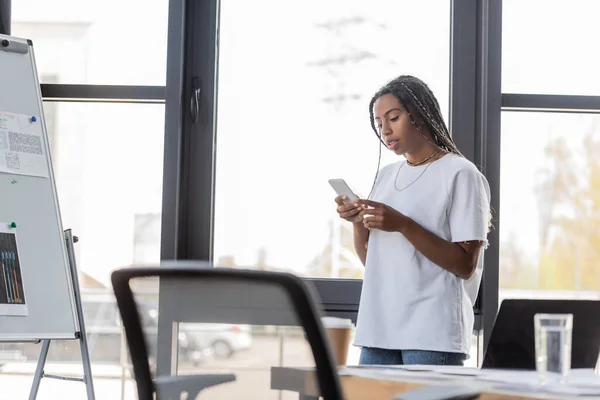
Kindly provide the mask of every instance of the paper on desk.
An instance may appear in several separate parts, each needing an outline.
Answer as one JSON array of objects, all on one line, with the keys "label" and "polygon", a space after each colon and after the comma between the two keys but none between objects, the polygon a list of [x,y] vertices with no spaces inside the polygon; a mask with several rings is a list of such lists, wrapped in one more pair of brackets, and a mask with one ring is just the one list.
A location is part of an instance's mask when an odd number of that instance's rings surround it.
[{"label": "paper on desk", "polygon": [[506,382],[495,385],[493,389],[507,391],[532,392],[540,392],[557,395],[584,396],[600,396],[600,389],[567,385],[554,384],[550,385],[546,385],[526,383],[510,383]]},{"label": "paper on desk", "polygon": [[382,367],[378,366],[374,368],[347,368],[339,372],[340,375],[354,376],[373,379],[382,379],[393,380],[397,378],[407,379],[405,378],[424,380],[443,380],[452,379],[451,375],[446,375],[434,372],[435,371],[414,371],[401,369],[395,366]]},{"label": "paper on desk", "polygon": [[538,391],[556,394],[583,396],[600,396],[600,378],[594,375],[592,369],[575,369],[571,371],[566,384],[554,383],[550,383],[542,384],[536,371],[517,371],[495,370],[485,370],[476,379],[484,381],[495,382],[499,383],[498,389],[533,391]]},{"label": "paper on desk", "polygon": [[498,382],[531,384],[533,382],[538,382],[538,376],[536,371],[508,370],[486,369],[476,378],[478,379],[488,381]]},{"label": "paper on desk", "polygon": [[373,366],[359,366],[351,367],[343,372],[351,375],[358,370],[374,370],[381,374],[401,376],[420,377],[430,378],[431,377],[438,378],[448,376],[456,376],[473,377],[483,374],[482,370],[475,368],[456,366],[422,365],[375,365]]},{"label": "paper on desk", "polygon": [[429,371],[444,374],[450,375],[471,376],[476,376],[482,374],[481,370],[477,368],[464,367],[460,366],[442,365],[403,365],[397,367],[399,368],[411,371]]},{"label": "paper on desk", "polygon": [[583,368],[572,368],[569,374],[569,382],[576,384],[583,384],[595,386],[600,386],[600,376],[596,375],[595,374],[593,369]]}]

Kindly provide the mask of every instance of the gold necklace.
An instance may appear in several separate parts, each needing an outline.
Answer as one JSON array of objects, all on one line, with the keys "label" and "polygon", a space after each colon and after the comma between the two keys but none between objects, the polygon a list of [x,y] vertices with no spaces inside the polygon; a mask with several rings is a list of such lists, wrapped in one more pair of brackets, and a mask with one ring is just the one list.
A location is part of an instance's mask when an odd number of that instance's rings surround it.
[{"label": "gold necklace", "polygon": [[407,157],[406,161],[408,165],[413,166],[418,166],[425,163],[436,155],[442,150],[438,148],[436,151],[429,156],[423,160],[419,162],[415,163],[410,162]]},{"label": "gold necklace", "polygon": [[[427,170],[435,161],[434,159],[434,161],[428,164],[418,176],[418,177],[408,184],[400,189],[397,186],[397,181],[399,174],[400,171],[405,164],[406,163],[402,163],[399,167],[396,174],[394,181],[394,188],[398,191],[400,192],[404,190],[416,182]],[[411,164],[406,160],[409,165],[416,166],[420,165],[426,161],[430,159],[436,154],[438,154],[441,150],[442,149],[438,149],[437,151],[430,156],[425,160],[419,163],[415,164]]]},{"label": "gold necklace", "polygon": [[397,177],[398,179],[400,169],[406,164],[402,163],[398,168],[396,176],[394,180],[394,188],[399,192],[404,190],[416,182],[426,171],[433,163],[429,163],[423,170],[416,179],[411,182],[407,185],[403,187],[400,190],[397,186]]}]

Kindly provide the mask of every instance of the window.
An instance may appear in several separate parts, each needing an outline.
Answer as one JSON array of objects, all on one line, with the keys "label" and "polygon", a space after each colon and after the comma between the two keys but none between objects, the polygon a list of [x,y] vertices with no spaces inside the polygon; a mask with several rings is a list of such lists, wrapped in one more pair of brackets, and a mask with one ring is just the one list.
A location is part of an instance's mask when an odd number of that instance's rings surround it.
[{"label": "window", "polygon": [[159,212],[149,213],[136,214],[134,217],[134,242],[133,265],[150,265],[160,260],[160,249],[161,215],[160,211]]},{"label": "window", "polygon": [[287,400],[298,399],[298,393],[282,391],[271,389],[271,369],[275,367],[301,367],[314,368],[315,362],[303,329],[295,326],[251,325],[198,323],[179,324],[179,354],[177,375],[198,375],[220,373],[224,372],[236,374],[235,382],[211,388],[206,394],[210,399],[257,398],[268,400],[283,399]]},{"label": "window", "polygon": [[[118,397],[120,382],[113,378],[121,376],[121,353],[128,354],[122,344],[121,329],[118,325],[118,314],[110,282],[110,274],[113,269],[131,265],[141,257],[144,262],[155,263],[159,262],[160,234],[160,217],[140,222],[140,215],[161,215],[164,126],[164,105],[130,104],[66,103],[57,102],[53,104],[59,124],[55,132],[55,152],[52,159],[64,229],[70,229],[80,239],[75,248],[95,388],[97,393],[108,391]],[[0,383],[26,398],[41,349],[40,344],[17,343],[0,345],[0,364],[6,364],[3,369],[6,378],[0,377]],[[52,341],[46,365],[46,373],[60,375],[70,374],[81,375],[80,347],[78,341]],[[40,398],[52,398],[58,390],[71,390],[65,398],[85,398],[85,386],[69,384],[63,388],[45,380],[40,387]],[[102,375],[113,377],[107,381]],[[128,387],[134,383],[129,380]]]},{"label": "window", "polygon": [[502,54],[502,92],[507,93],[600,95],[600,82],[597,78],[597,72],[600,67],[600,54],[592,49],[597,48],[597,39],[599,32],[597,16],[600,12],[600,2],[593,0],[578,0],[568,3],[558,0],[537,0],[533,1],[503,0]]},{"label": "window", "polygon": [[[71,228],[80,241],[75,245],[78,267],[81,272],[89,275],[109,289],[109,273],[116,268],[134,264],[134,251],[140,239],[139,214],[149,213],[160,214],[162,203],[162,172],[164,105],[72,103],[57,103],[57,117],[61,122],[58,138],[58,156],[52,158],[64,229]],[[147,253],[149,246],[160,248],[160,235],[152,230],[160,232],[160,224],[153,223],[144,227],[143,243]],[[143,258],[145,262],[159,262],[158,252],[154,251],[154,260]],[[148,237],[155,239],[153,243],[148,243]]]},{"label": "window", "polygon": [[[375,90],[399,74],[413,74],[426,81],[439,99],[444,115],[448,117],[450,2],[429,1],[417,2],[379,0],[368,4],[355,0],[311,1],[293,4],[272,0],[253,2],[226,0],[221,5],[215,218],[214,258],[218,265],[292,271],[302,276],[323,277],[362,278],[363,268],[353,249],[351,225],[339,219],[335,211],[335,194],[327,182],[329,178],[342,177],[362,196],[368,196],[376,171],[380,145],[369,124],[368,104]],[[396,159],[383,148],[382,166]],[[279,17],[248,21],[247,15],[274,15]],[[422,15],[427,15],[427,28],[423,27]],[[418,32],[418,45],[413,33]]]},{"label": "window", "polygon": [[600,257],[600,236],[597,228],[600,221],[600,163],[597,158],[600,148],[600,115],[590,114],[537,113],[502,112],[501,184],[501,199],[500,298],[600,298],[600,271],[597,267]]},{"label": "window", "polygon": [[[39,0],[12,1],[12,35],[33,40],[38,76],[55,101],[45,101],[43,105],[64,229],[70,229],[80,239],[75,248],[96,395],[135,399],[135,386],[127,365],[127,353],[110,282],[110,274],[113,269],[139,263],[158,263],[160,255],[164,138],[164,104],[80,103],[93,91],[108,92],[111,100],[164,102],[164,89],[152,88],[160,97],[148,98],[146,85],[166,85],[168,0],[148,1],[136,0],[95,2],[70,0],[45,1]],[[27,398],[41,345],[29,343],[0,343],[0,386],[15,397]],[[81,376],[81,355],[78,341],[52,341],[45,368],[46,374]],[[65,399],[86,398],[85,386],[44,378],[37,398],[55,398],[58,392]],[[94,85],[130,85],[127,90]],[[149,314],[144,316],[148,324],[152,322]]]},{"label": "window", "polygon": [[104,300],[83,301],[84,317],[86,322],[86,326],[93,327],[101,326],[106,327],[112,327],[117,326],[119,318],[117,307],[116,303],[109,297]]},{"label": "window", "polygon": [[[12,2],[12,35],[27,38],[33,40],[38,70],[59,75],[61,79],[60,83],[94,84],[165,85],[168,1],[160,0],[149,2],[141,0],[117,0],[97,1],[59,0],[50,2],[42,0],[21,0]],[[44,81],[45,74],[41,74],[42,83],[53,83]]]}]

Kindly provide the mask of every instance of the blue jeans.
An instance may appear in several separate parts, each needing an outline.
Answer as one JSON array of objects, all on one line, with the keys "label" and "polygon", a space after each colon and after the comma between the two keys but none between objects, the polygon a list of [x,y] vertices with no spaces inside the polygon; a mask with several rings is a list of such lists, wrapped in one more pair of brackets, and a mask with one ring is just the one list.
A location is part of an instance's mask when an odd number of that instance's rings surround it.
[{"label": "blue jeans", "polygon": [[359,363],[361,365],[413,365],[417,364],[426,365],[453,365],[462,366],[467,357],[466,354],[460,353],[445,352],[418,350],[396,350],[362,347]]}]

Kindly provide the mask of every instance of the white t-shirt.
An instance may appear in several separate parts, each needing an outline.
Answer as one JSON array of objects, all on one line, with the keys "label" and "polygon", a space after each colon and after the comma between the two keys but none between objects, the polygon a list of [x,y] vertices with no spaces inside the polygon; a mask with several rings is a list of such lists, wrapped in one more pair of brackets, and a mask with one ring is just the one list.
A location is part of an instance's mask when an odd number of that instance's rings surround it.
[{"label": "white t-shirt", "polygon": [[[369,237],[364,277],[354,345],[399,350],[421,350],[469,353],[474,320],[473,307],[479,289],[483,266],[483,250],[474,275],[468,280],[464,280],[430,261],[411,244],[401,233],[371,229]],[[453,154],[447,154],[435,162],[413,167],[403,161],[386,166],[379,173],[371,198],[395,209],[414,220],[424,228],[447,241],[458,242],[475,240],[487,242],[487,237],[490,208],[490,191],[488,181],[469,160]]]}]

